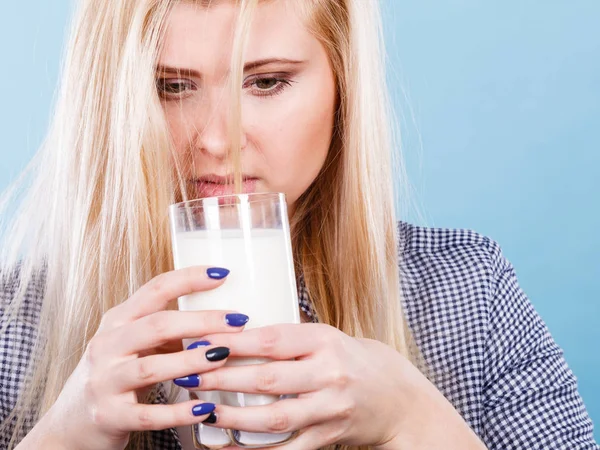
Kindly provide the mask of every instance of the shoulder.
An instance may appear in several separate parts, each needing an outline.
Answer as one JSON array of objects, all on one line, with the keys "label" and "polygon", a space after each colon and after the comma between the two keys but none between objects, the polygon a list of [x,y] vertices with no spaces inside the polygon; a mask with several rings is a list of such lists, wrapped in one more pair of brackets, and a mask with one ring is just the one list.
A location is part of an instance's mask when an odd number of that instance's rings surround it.
[{"label": "shoulder", "polygon": [[495,241],[472,230],[418,227],[401,221],[398,225],[399,245],[399,268],[404,301],[407,315],[418,329],[420,322],[438,319],[434,316],[445,316],[447,326],[464,326],[465,321],[481,321],[486,320],[498,289],[498,283],[506,271],[512,271],[512,267],[504,256],[500,247]]},{"label": "shoulder", "polygon": [[425,266],[433,268],[443,268],[450,265],[459,270],[473,264],[484,264],[486,269],[490,271],[492,275],[497,274],[504,270],[507,262],[504,258],[499,244],[490,238],[470,229],[454,229],[421,227],[402,222],[398,222],[400,260],[401,268],[411,271],[424,270]]},{"label": "shoulder", "polygon": [[[399,236],[399,264],[404,312],[416,342],[434,381],[440,390],[448,397],[467,419],[476,421],[471,425],[477,428],[476,418],[480,413],[482,387],[485,381],[486,361],[495,320],[493,316],[506,313],[495,308],[501,282],[506,272],[513,270],[495,241],[472,230],[431,228],[420,227],[401,222],[398,226]],[[515,296],[505,300],[517,309],[522,298]]]},{"label": "shoulder", "polygon": [[[498,287],[498,282],[506,271],[512,271],[512,267],[503,254],[497,242],[472,230],[433,228],[420,227],[401,222],[398,226],[399,236],[399,264],[401,281],[408,314],[423,312],[423,307],[430,306],[429,313],[436,314],[458,315],[462,319],[484,319],[487,311],[492,306]],[[467,310],[471,310],[469,317],[463,317]]]}]

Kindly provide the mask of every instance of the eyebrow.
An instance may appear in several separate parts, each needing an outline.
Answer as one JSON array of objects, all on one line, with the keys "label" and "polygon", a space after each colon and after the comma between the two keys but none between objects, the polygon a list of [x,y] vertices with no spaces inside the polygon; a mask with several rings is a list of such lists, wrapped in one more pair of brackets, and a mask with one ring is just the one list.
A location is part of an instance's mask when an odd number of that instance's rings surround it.
[{"label": "eyebrow", "polygon": [[[272,64],[277,64],[300,65],[306,62],[306,61],[288,59],[284,58],[269,58],[249,62],[244,65],[244,72],[260,68]],[[157,65],[157,72],[169,74],[183,74],[194,77],[201,78],[200,72],[187,68],[180,68],[162,65]]]}]

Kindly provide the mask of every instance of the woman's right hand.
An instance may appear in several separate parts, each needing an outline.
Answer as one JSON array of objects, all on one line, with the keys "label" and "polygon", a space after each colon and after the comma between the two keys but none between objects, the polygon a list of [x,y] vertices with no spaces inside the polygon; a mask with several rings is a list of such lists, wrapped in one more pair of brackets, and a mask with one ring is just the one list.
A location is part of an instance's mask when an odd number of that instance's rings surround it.
[{"label": "woman's right hand", "polygon": [[[227,311],[183,312],[166,310],[169,303],[179,296],[218,288],[225,280],[211,279],[209,273],[215,277],[215,271],[202,267],[192,267],[161,274],[143,286],[129,299],[108,311],[103,317],[98,331],[90,341],[80,362],[66,383],[56,402],[17,448],[38,448],[39,444],[52,442],[53,448],[103,450],[125,448],[131,431],[156,430],[199,423],[206,419],[214,408],[212,404],[192,401],[168,405],[148,405],[139,403],[137,393],[157,383],[193,374],[199,374],[221,367],[227,360],[211,361],[207,358],[214,346],[203,347],[166,354],[158,354],[155,348],[186,338],[197,338],[214,333],[237,332],[244,328],[227,325]],[[216,352],[219,358],[227,358],[228,348]]]}]

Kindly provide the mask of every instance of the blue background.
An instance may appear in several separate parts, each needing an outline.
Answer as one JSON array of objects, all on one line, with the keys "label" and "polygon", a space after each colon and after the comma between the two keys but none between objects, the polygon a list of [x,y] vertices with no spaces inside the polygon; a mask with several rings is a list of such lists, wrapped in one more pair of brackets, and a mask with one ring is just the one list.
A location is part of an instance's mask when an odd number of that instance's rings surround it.
[{"label": "blue background", "polygon": [[[502,2],[384,0],[386,35],[390,64],[390,80],[402,127],[404,153],[415,206],[403,218],[429,226],[472,228],[497,240],[517,270],[520,282],[562,348],[580,383],[580,391],[595,423],[600,427],[600,241],[600,4],[597,0],[548,1],[542,2],[507,0]],[[0,134],[4,141],[0,149],[0,190],[19,173],[41,142],[52,103],[69,4],[63,1],[31,0],[5,3],[0,18],[0,51],[2,56],[0,118]]]}]

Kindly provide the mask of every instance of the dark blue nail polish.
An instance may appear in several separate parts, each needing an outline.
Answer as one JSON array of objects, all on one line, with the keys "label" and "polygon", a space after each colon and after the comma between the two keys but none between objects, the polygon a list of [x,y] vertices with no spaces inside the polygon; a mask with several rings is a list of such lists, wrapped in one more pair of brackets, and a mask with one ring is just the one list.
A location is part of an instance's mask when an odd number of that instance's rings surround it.
[{"label": "dark blue nail polish", "polygon": [[236,327],[241,327],[245,325],[249,320],[249,317],[246,315],[237,313],[233,313],[231,314],[227,314],[226,317],[226,323],[231,326]]},{"label": "dark blue nail polish", "polygon": [[202,403],[204,404],[199,404],[195,406],[192,408],[192,412],[194,416],[199,416],[209,414],[215,410],[216,406],[215,404],[211,403]]},{"label": "dark blue nail polish", "polygon": [[216,267],[212,267],[214,268],[209,268],[207,271],[207,275],[212,279],[219,280],[223,279],[228,276],[230,272],[228,269]]},{"label": "dark blue nail polish", "polygon": [[181,377],[174,380],[173,381],[175,385],[185,388],[190,388],[199,387],[201,380],[200,376],[193,374],[191,375],[186,376],[188,377]]},{"label": "dark blue nail polish", "polygon": [[206,341],[198,341],[191,344],[187,347],[187,350],[192,350],[201,347],[206,346],[210,346],[211,344],[210,342]]}]

